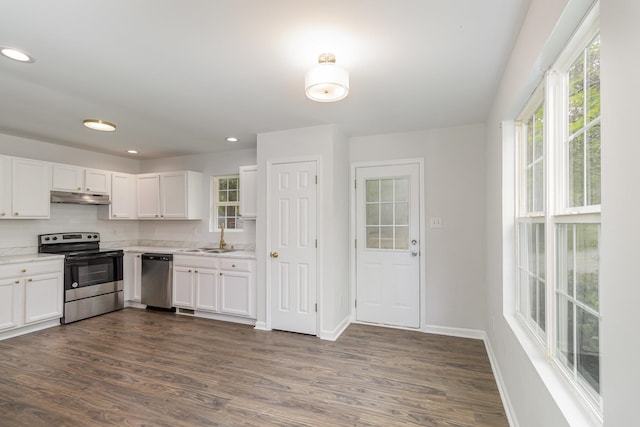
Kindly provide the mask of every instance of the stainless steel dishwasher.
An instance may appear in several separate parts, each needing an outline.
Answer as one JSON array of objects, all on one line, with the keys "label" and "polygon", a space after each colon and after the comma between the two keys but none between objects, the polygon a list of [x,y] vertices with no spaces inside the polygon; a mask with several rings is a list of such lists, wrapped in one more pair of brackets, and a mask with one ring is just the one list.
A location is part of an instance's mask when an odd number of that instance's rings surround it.
[{"label": "stainless steel dishwasher", "polygon": [[152,308],[173,309],[172,298],[172,280],[173,258],[173,254],[149,253],[143,253],[142,258],[141,291],[141,303],[147,305],[147,308]]}]

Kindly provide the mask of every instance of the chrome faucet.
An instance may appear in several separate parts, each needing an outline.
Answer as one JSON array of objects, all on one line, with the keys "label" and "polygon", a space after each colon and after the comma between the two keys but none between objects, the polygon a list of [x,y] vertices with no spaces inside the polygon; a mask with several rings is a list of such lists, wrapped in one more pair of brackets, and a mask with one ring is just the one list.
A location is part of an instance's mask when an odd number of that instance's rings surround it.
[{"label": "chrome faucet", "polygon": [[219,247],[221,249],[225,249],[225,248],[227,244],[224,240],[224,223],[222,223],[220,224],[221,234],[220,238]]}]

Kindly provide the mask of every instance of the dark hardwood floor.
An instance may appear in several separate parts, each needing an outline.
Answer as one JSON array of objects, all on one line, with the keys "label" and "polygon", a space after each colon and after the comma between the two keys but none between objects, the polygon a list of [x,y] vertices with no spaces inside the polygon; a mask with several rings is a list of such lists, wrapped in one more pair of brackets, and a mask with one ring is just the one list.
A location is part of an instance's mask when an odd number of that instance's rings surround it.
[{"label": "dark hardwood floor", "polygon": [[323,341],[315,337],[276,331],[257,331],[248,326],[131,308],[71,324],[0,341],[0,426],[172,426],[245,425],[338,426],[345,425],[508,426],[484,345],[481,341],[354,324],[335,342]]}]

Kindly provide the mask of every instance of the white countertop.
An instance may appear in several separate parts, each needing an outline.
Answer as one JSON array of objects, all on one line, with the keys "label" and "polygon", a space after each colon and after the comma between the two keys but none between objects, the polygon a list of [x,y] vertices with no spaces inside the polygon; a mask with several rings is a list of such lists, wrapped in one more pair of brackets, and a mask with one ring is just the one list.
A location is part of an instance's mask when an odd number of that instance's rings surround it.
[{"label": "white countertop", "polygon": [[229,252],[219,253],[193,252],[184,252],[190,248],[175,248],[151,246],[131,246],[123,248],[126,253],[157,253],[189,256],[212,257],[237,258],[252,259],[256,259],[255,251],[235,250]]},{"label": "white countertop", "polygon": [[9,264],[28,262],[38,261],[42,261],[60,259],[64,259],[64,255],[52,254],[31,253],[33,254],[12,255],[4,256],[0,256],[0,265]]}]

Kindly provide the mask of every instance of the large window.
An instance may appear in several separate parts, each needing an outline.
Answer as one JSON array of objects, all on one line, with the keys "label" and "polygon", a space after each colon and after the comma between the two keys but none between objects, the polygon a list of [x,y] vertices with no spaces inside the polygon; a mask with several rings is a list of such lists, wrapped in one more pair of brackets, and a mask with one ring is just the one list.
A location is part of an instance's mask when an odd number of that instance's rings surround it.
[{"label": "large window", "polygon": [[600,40],[597,28],[592,18],[589,24],[585,24],[530,99],[517,120],[517,166],[518,174],[516,218],[517,252],[517,311],[519,316],[567,378],[596,409],[601,412],[600,381],[600,345],[601,315],[599,309],[600,276],[599,271],[601,185],[600,148]]},{"label": "large window", "polygon": [[238,230],[242,228],[240,218],[239,175],[230,175],[226,176],[217,176],[212,179],[213,196],[212,211],[213,224],[212,231],[219,231],[223,225],[226,230]]}]

